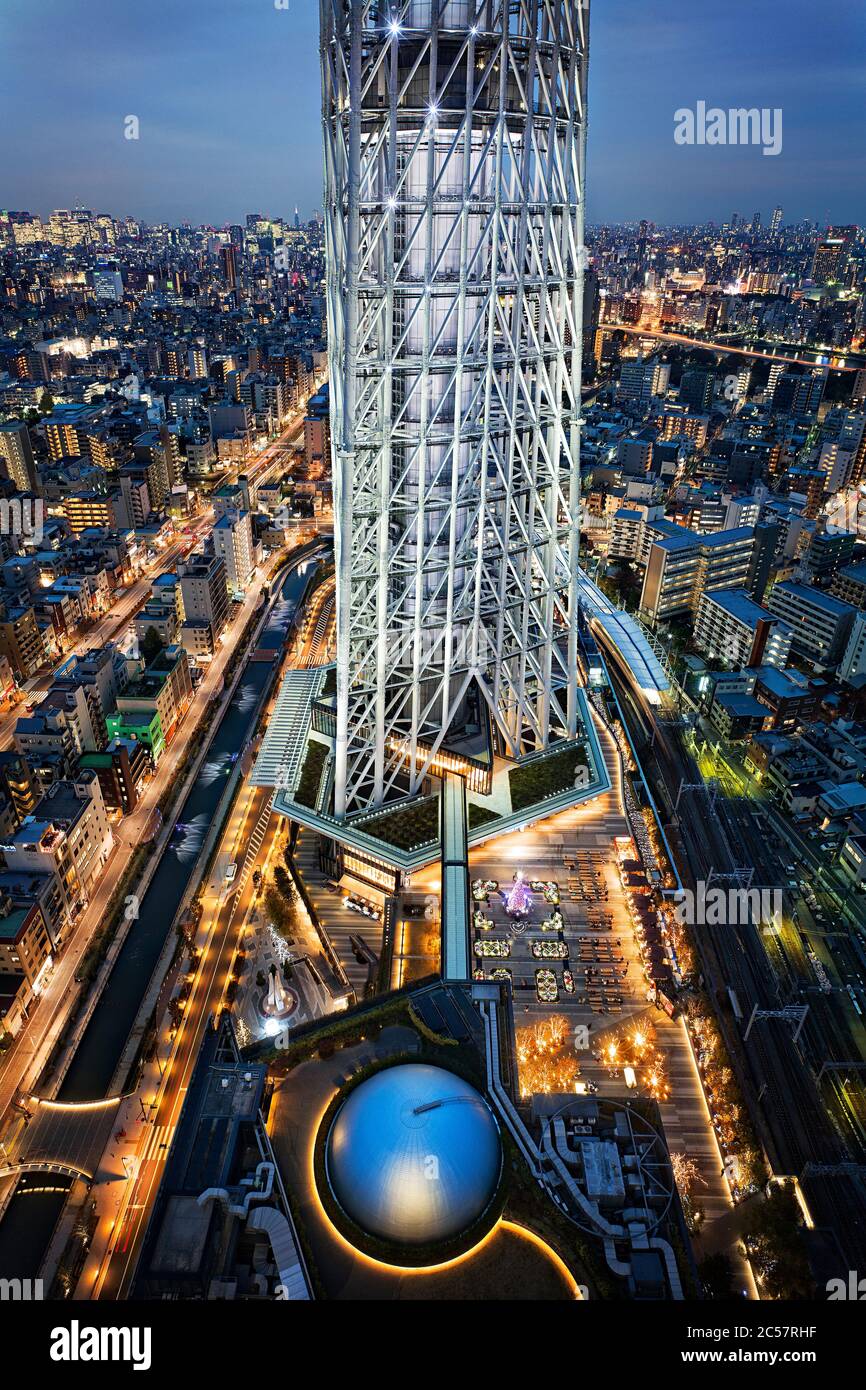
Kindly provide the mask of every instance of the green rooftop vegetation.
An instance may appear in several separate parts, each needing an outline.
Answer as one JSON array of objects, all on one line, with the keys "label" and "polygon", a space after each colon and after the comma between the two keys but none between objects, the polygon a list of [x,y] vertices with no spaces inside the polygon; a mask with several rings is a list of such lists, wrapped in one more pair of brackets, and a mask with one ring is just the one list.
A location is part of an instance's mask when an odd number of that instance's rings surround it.
[{"label": "green rooftop vegetation", "polygon": [[439,834],[439,797],[433,796],[380,814],[358,824],[356,829],[403,850],[412,850],[436,840]]},{"label": "green rooftop vegetation", "polygon": [[300,805],[315,809],[316,801],[326,760],[329,750],[325,744],[312,739],[308,745],[308,749],[297,787],[293,799]]},{"label": "green rooftop vegetation", "polygon": [[468,829],[471,831],[500,818],[498,814],[492,809],[475,802],[468,802]]},{"label": "green rooftop vegetation", "polygon": [[588,767],[588,757],[584,745],[570,744],[560,751],[525,765],[510,770],[509,777],[512,810],[516,812],[539,803],[548,797],[562,793],[574,787],[578,767]]}]

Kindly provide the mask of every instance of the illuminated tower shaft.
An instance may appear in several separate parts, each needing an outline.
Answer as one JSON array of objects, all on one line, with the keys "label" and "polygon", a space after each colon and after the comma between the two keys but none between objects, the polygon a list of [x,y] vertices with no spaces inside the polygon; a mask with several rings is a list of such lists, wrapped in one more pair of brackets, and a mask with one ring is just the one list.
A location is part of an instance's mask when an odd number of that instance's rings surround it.
[{"label": "illuminated tower shaft", "polygon": [[485,709],[498,750],[514,758],[575,731],[583,209],[588,7],[579,0],[321,0],[326,221],[337,579],[337,716],[335,810],[341,816],[418,788],[440,749],[454,749]]}]

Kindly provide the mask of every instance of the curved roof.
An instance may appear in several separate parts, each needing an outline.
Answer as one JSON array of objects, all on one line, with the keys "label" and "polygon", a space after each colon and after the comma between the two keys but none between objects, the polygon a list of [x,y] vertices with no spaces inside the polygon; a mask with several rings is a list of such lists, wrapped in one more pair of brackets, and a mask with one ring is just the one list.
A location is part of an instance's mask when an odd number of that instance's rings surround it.
[{"label": "curved roof", "polygon": [[403,1244],[424,1244],[444,1240],[468,1228],[481,1214],[495,1192],[501,1164],[501,1142],[494,1117],[484,1098],[463,1079],[434,1065],[407,1063],[383,1070],[359,1085],[348,1097],[336,1115],[327,1140],[327,1171],[332,1190],[343,1209],[357,1225],[373,1236]]},{"label": "curved roof", "polygon": [[651,703],[658,703],[659,697],[670,690],[670,683],[662,666],[643,630],[635,618],[614,606],[584,571],[578,570],[578,579],[581,598],[592,617],[596,619],[629,668],[636,682]]}]

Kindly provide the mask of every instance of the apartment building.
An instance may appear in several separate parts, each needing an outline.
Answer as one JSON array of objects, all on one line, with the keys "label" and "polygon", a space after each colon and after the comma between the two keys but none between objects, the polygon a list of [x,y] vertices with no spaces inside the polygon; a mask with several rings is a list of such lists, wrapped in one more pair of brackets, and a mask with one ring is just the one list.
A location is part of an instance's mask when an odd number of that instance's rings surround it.
[{"label": "apartment building", "polygon": [[53,874],[59,893],[65,924],[77,914],[88,899],[113,847],[113,839],[98,778],[94,771],[84,768],[74,781],[61,781],[52,786],[9,843],[1,848],[7,869],[14,873]]},{"label": "apartment building", "polygon": [[838,670],[839,678],[848,681],[853,681],[856,677],[866,674],[866,613],[858,611],[852,625],[849,637]]},{"label": "apartment building", "polygon": [[23,900],[16,901],[7,892],[0,892],[0,1026],[13,1037],[18,1032],[52,962],[54,945],[46,918],[38,902]]},{"label": "apartment building", "polygon": [[251,521],[249,514],[245,512],[235,513],[227,512],[216,522],[212,533],[215,554],[224,562],[228,590],[232,593],[245,593],[253,575],[255,567]]},{"label": "apartment building", "polygon": [[695,628],[695,642],[700,652],[712,660],[721,660],[735,667],[752,667],[764,663],[781,669],[786,665],[791,646],[791,633],[784,623],[777,619],[763,606],[754,602],[745,590],[720,590],[700,593]]},{"label": "apartment building", "polygon": [[866,561],[846,566],[840,569],[833,577],[830,587],[830,593],[834,596],[858,609],[866,609]]},{"label": "apartment building", "polygon": [[646,428],[621,439],[617,447],[617,460],[625,474],[631,476],[645,475],[652,470],[653,452],[656,436],[654,429]]},{"label": "apartment building", "polygon": [[105,744],[105,726],[103,716],[94,692],[74,677],[57,679],[40,704],[38,712],[47,716],[54,711],[64,712],[75,743],[76,751],[96,750]]},{"label": "apartment building", "polygon": [[74,403],[56,405],[51,415],[43,421],[41,427],[44,431],[51,460],[57,462],[65,458],[87,456],[87,430],[99,421],[104,413],[104,405],[94,406]]},{"label": "apartment building", "polygon": [[623,362],[616,394],[621,399],[647,402],[654,397],[663,397],[668,390],[671,370],[670,364],[653,358],[649,359],[639,357],[631,361]]},{"label": "apartment building", "polygon": [[16,749],[8,749],[0,752],[0,794],[12,807],[15,819],[18,824],[28,815],[32,813],[38,798],[38,790],[35,786],[27,759]]},{"label": "apartment building", "polygon": [[0,473],[11,480],[20,492],[38,492],[38,477],[28,427],[23,421],[9,421],[0,424]]},{"label": "apartment building", "polygon": [[54,708],[46,711],[38,710],[31,715],[20,717],[16,722],[14,737],[15,747],[19,754],[26,759],[32,773],[44,787],[68,774],[78,749],[76,737],[66,710]]},{"label": "apartment building", "polygon": [[117,738],[112,740],[103,751],[85,753],[79,760],[79,768],[95,770],[99,780],[104,802],[109,809],[120,811],[122,815],[130,814],[137,806],[140,794],[152,766],[148,751],[141,741]]},{"label": "apartment building", "polygon": [[45,643],[32,605],[22,606],[0,607],[0,653],[6,657],[19,681],[27,680],[38,671],[46,659]]},{"label": "apartment building", "polygon": [[186,620],[192,621],[205,621],[210,625],[215,640],[221,634],[228,620],[229,604],[225,563],[220,555],[209,556],[193,556],[179,568],[182,600]]},{"label": "apartment building", "polygon": [[[187,653],[181,645],[174,645],[163,650],[137,680],[131,682],[124,693],[118,696],[117,705],[118,713],[124,716],[135,714],[149,716],[158,715],[165,744],[169,743],[192,698],[192,688]],[[109,730],[115,732],[109,720]]]},{"label": "apartment building", "polygon": [[72,532],[77,535],[91,527],[109,529],[115,528],[122,519],[123,507],[120,494],[115,492],[109,494],[92,491],[86,491],[76,494],[68,495],[61,500],[61,508]]},{"label": "apartment building", "polygon": [[775,585],[767,601],[768,609],[787,624],[792,633],[792,647],[794,651],[825,666],[833,666],[843,660],[857,611],[854,607],[831,595],[810,586],[790,581],[783,581]]},{"label": "apartment building", "polygon": [[642,611],[653,625],[677,617],[696,612],[701,593],[719,589],[748,589],[753,568],[755,548],[755,530],[747,527],[703,535],[683,528],[672,528],[669,534],[651,539],[651,525],[646,525],[649,545],[640,605]]}]

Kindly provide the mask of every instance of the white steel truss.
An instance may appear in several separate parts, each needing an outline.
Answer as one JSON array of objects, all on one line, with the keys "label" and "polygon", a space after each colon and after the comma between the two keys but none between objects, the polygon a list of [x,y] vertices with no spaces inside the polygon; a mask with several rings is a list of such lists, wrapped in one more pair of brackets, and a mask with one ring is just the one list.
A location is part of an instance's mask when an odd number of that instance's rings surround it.
[{"label": "white steel truss", "polygon": [[337,713],[335,811],[341,816],[416,789],[465,716],[468,697],[486,702],[501,751],[515,757],[576,731],[580,393],[588,0],[321,0],[325,199],[337,586]]}]

